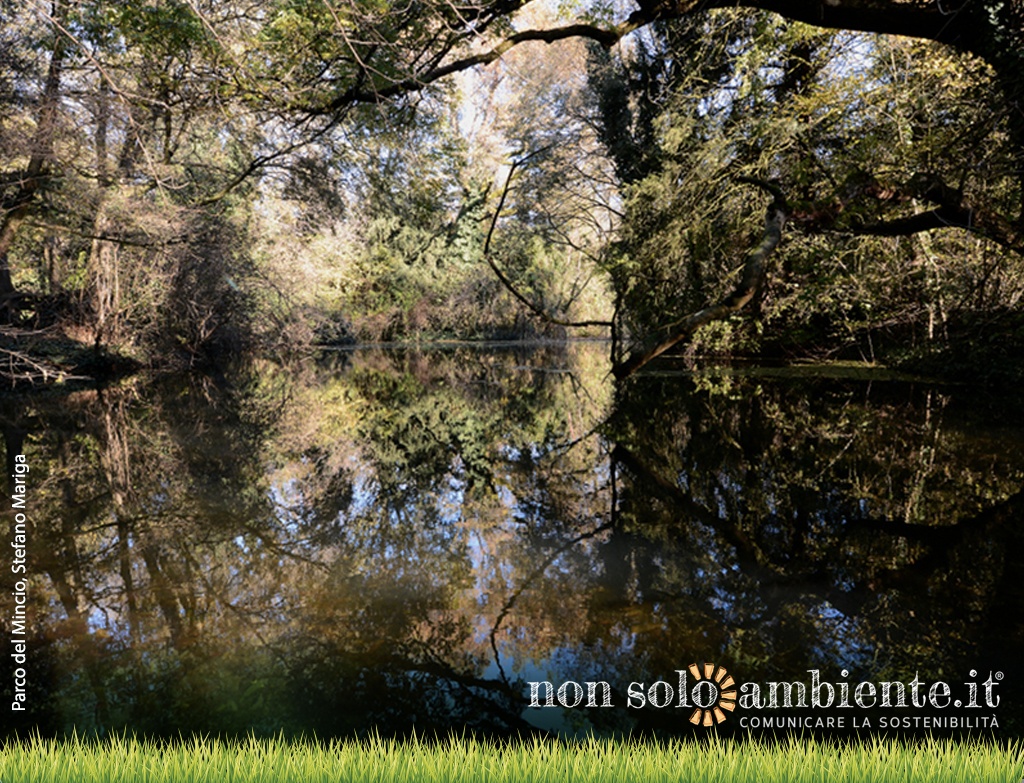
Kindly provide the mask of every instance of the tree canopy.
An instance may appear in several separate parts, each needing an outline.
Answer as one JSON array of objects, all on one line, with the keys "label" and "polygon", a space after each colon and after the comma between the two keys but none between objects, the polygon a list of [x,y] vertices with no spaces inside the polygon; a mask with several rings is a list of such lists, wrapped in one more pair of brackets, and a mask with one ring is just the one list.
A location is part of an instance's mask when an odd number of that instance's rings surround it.
[{"label": "tree canopy", "polygon": [[[785,236],[800,235],[781,262],[785,286],[813,268],[834,279],[824,243],[841,259],[879,251],[887,258],[910,255],[945,272],[963,252],[973,259],[963,286],[932,297],[943,282],[927,282],[930,334],[950,323],[953,296],[963,304],[998,279],[1005,290],[985,306],[1015,303],[1002,260],[1024,254],[1024,11],[1019,3],[829,0],[825,2],[642,2],[629,10],[583,3],[551,7],[514,0],[475,2],[133,0],[116,4],[34,0],[3,5],[0,98],[8,109],[0,126],[0,302],[6,324],[47,328],[148,362],[160,353],[193,362],[252,343],[400,337],[421,331],[455,336],[519,334],[534,315],[534,334],[574,324],[611,324],[633,347],[623,375],[710,322],[752,306],[757,317],[800,312],[799,302],[766,288],[769,257]],[[2,348],[28,377],[41,366],[13,343]],[[752,236],[752,228],[766,196],[772,201],[764,235]],[[473,116],[492,120],[485,133],[471,130]],[[738,285],[728,274],[743,266]]]}]

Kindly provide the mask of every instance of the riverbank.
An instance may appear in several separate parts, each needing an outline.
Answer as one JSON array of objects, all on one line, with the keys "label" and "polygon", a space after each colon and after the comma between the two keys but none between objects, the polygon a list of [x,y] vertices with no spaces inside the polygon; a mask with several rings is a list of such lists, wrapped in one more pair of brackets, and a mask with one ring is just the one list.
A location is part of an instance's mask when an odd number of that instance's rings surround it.
[{"label": "riverbank", "polygon": [[[648,367],[647,372],[694,364],[789,366],[853,366],[891,372],[900,376],[999,388],[1016,388],[1024,378],[1024,322],[1006,317],[999,322],[1000,327],[986,332],[975,323],[951,334],[945,341],[918,346],[883,337],[859,345],[831,346],[818,340],[790,343],[777,339],[752,344],[720,345],[698,343],[682,351],[666,354]],[[308,343],[233,354],[224,357],[191,354],[184,350],[143,357],[73,339],[57,328],[30,330],[7,327],[0,329],[0,388],[54,387],[64,384],[103,385],[146,369],[177,372],[199,371],[217,375],[227,372],[225,365],[246,357],[312,355],[328,356],[369,350],[434,351],[461,348],[491,349],[565,345],[584,342],[612,343],[604,337],[524,337],[520,339],[463,339],[436,337],[379,342],[340,341],[336,343]]]}]

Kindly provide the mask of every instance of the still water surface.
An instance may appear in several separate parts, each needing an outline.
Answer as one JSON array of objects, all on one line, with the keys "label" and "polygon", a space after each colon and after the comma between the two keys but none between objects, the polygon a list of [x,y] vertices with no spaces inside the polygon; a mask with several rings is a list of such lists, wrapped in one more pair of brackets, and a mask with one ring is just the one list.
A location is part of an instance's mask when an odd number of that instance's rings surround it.
[{"label": "still water surface", "polygon": [[[468,729],[504,734],[541,729],[686,733],[691,710],[625,707],[629,682],[670,681],[690,662],[715,662],[744,682],[804,678],[815,668],[829,681],[940,679],[955,683],[1001,670],[1000,737],[1022,734],[1024,657],[1024,415],[1016,399],[847,368],[672,367],[616,385],[609,376],[604,343],[355,352],[283,368],[266,363],[222,382],[191,378],[153,379],[99,392],[5,398],[0,415],[9,465],[21,451],[30,465],[28,714],[2,712],[7,730],[33,725],[45,733],[131,730],[165,736],[194,731],[345,735],[375,728],[383,734]],[[614,708],[526,710],[530,681],[608,681]],[[4,636],[10,638],[14,576],[2,584]],[[10,700],[15,662],[5,653],[0,686]],[[719,731],[736,731],[736,714]]]}]

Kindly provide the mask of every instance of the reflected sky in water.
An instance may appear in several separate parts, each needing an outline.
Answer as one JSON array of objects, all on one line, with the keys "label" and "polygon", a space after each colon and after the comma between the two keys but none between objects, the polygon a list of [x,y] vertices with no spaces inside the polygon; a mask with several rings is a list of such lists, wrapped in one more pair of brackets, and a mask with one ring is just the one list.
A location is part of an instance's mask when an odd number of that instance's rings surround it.
[{"label": "reflected sky in water", "polygon": [[[47,732],[135,730],[168,737],[183,732],[345,735],[375,730],[388,734],[468,729],[501,736],[538,730],[687,733],[686,717],[670,710],[525,710],[529,681],[608,681],[621,707],[629,682],[668,679],[694,660],[722,663],[742,682],[797,678],[816,667],[832,681],[844,667],[854,679],[962,678],[970,668],[1012,670],[1024,646],[1021,591],[1024,421],[1016,402],[966,387],[945,387],[848,368],[672,368],[614,385],[601,342],[550,346],[351,352],[284,368],[268,364],[243,368],[221,385],[195,378],[141,380],[122,388],[49,397],[9,397],[1,420],[8,459],[23,450],[32,465],[32,715],[6,727]],[[1004,733],[1020,733],[1021,709],[1010,677],[1000,718]]]}]

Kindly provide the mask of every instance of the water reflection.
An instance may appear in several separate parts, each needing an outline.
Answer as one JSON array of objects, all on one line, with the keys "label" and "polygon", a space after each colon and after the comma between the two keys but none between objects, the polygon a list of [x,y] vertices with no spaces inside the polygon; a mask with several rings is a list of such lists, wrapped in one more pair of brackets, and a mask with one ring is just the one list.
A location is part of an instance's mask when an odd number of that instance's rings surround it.
[{"label": "water reflection", "polygon": [[[1021,590],[1024,422],[1016,406],[960,388],[758,369],[650,375],[614,388],[600,343],[555,347],[354,353],[292,367],[257,366],[222,384],[175,378],[58,398],[8,398],[1,418],[8,460],[23,450],[31,465],[32,576],[31,722],[45,732],[121,729],[175,736],[181,731],[318,733],[445,731],[453,727],[503,734],[558,724],[561,729],[685,731],[685,716],[671,710],[524,711],[527,680],[608,680],[622,704],[629,681],[667,678],[694,659],[724,662],[742,681],[791,678],[813,667],[859,679],[930,677],[959,681],[969,668],[1012,670],[1024,647]],[[1004,733],[1019,732],[1020,704],[1009,676],[1000,718]],[[2,683],[9,688],[13,663],[5,660]]]}]

